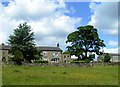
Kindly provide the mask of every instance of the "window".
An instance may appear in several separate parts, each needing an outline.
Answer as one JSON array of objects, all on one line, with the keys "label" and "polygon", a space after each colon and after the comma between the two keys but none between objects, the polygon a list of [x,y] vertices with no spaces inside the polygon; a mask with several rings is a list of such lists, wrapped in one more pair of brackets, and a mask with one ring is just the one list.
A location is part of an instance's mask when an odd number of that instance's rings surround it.
[{"label": "window", "polygon": [[57,52],[53,52],[53,57],[58,57],[58,53]]},{"label": "window", "polygon": [[5,55],[5,52],[3,52],[3,55]]},{"label": "window", "polygon": [[59,62],[59,58],[52,58],[51,62],[52,61],[54,61],[54,63],[58,63]]},{"label": "window", "polygon": [[47,56],[48,54],[47,50],[46,52],[45,50],[43,53],[44,56]]},{"label": "window", "polygon": [[12,51],[8,50],[8,54],[12,53],[10,52]]},{"label": "window", "polygon": [[64,55],[64,58],[66,58],[66,55]]},{"label": "window", "polygon": [[2,61],[5,62],[6,60],[5,56],[4,58],[3,56]]},{"label": "window", "polygon": [[43,60],[48,60],[48,58],[47,57],[43,57]]}]

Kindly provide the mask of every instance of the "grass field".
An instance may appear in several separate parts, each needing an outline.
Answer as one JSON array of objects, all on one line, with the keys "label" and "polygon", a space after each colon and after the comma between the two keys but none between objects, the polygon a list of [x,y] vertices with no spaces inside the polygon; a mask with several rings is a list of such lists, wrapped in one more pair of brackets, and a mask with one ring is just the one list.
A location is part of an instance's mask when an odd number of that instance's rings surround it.
[{"label": "grass field", "polygon": [[118,85],[118,67],[116,66],[106,66],[88,67],[67,67],[49,66],[42,67],[40,66],[34,66],[30,67],[26,66],[14,66],[10,67],[3,67],[2,72],[2,85]]}]

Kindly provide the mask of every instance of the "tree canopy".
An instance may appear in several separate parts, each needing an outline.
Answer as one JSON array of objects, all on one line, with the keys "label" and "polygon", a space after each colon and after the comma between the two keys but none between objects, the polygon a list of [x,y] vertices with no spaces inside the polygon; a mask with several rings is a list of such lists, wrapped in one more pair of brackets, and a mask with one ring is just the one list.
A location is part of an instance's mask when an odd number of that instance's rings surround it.
[{"label": "tree canopy", "polygon": [[98,32],[96,28],[95,29],[92,25],[88,25],[86,26],[82,26],[77,28],[77,30],[71,33],[67,36],[67,40],[66,43],[70,43],[71,45],[72,46],[67,46],[69,52],[73,55],[77,56],[79,61],[79,59],[85,59],[89,57],[88,53],[92,53],[93,52],[97,54],[98,55],[102,53],[103,52],[100,52],[101,47],[105,47],[104,41],[99,38]]},{"label": "tree canopy", "polygon": [[14,54],[16,50],[20,50],[18,51],[22,52],[23,55],[26,61],[27,60],[29,62],[31,62],[32,59],[34,59],[34,55],[36,50],[34,42],[34,32],[32,32],[31,26],[27,25],[27,22],[26,22],[22,24],[19,24],[18,28],[15,29],[13,35],[10,35],[8,41],[8,42],[12,49],[12,53]]}]

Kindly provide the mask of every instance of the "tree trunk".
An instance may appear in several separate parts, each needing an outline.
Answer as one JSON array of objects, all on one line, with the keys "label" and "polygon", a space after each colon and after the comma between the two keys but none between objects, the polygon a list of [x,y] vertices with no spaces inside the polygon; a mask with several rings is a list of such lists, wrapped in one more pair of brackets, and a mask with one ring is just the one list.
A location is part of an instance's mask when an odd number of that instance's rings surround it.
[{"label": "tree trunk", "polygon": [[87,57],[87,51],[85,51],[85,60]]},{"label": "tree trunk", "polygon": [[77,60],[80,60],[81,58],[79,55]]}]

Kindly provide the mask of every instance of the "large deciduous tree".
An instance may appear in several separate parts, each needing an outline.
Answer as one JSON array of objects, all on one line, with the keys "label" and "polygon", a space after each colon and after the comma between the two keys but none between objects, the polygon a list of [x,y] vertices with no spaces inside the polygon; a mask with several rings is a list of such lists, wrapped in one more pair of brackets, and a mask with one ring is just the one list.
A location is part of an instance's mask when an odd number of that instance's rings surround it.
[{"label": "large deciduous tree", "polygon": [[19,24],[18,28],[17,28],[14,30],[14,34],[9,36],[8,42],[9,44],[12,48],[12,53],[14,54],[17,49],[18,51],[19,49],[20,53],[21,51],[24,57],[27,62],[31,62],[31,60],[35,58],[34,55],[36,50],[34,42],[34,32],[32,32],[32,30],[30,26],[26,24],[28,23],[26,22],[22,24]]},{"label": "large deciduous tree", "polygon": [[73,55],[77,56],[79,61],[79,59],[84,59],[89,58],[89,57],[88,53],[92,53],[93,52],[97,54],[98,55],[102,53],[103,52],[100,52],[101,47],[105,47],[105,45],[103,41],[103,40],[100,39],[98,33],[97,29],[95,28],[91,25],[86,25],[88,26],[82,26],[77,28],[77,31],[71,33],[67,36],[67,40],[66,43],[70,43],[71,45],[72,46],[67,46],[69,52]]}]

